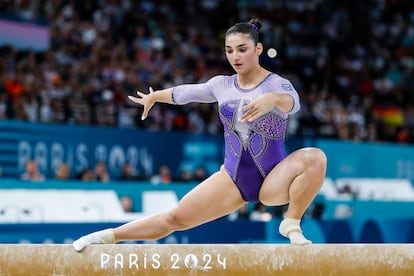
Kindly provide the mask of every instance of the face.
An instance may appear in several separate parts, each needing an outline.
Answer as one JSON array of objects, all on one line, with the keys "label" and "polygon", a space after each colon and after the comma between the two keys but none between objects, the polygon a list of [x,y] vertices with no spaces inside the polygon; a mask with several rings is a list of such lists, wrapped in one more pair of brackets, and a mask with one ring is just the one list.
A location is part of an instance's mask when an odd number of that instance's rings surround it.
[{"label": "face", "polygon": [[255,44],[253,40],[246,34],[239,33],[235,33],[227,36],[225,42],[225,50],[227,59],[235,71],[242,74],[250,71],[259,64],[259,57],[261,53],[262,49],[261,43]]},{"label": "face", "polygon": [[30,173],[33,173],[37,172],[37,164],[33,161],[28,161],[26,165],[26,171]]}]

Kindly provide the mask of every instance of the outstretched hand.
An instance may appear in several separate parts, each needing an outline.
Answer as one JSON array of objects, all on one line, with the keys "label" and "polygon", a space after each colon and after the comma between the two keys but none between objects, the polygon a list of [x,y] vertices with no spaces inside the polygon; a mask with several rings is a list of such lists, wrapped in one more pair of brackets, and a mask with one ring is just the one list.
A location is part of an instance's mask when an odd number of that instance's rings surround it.
[{"label": "outstretched hand", "polygon": [[148,94],[138,91],[136,93],[138,97],[130,96],[128,96],[129,99],[134,102],[142,105],[144,109],[141,118],[142,120],[146,119],[147,116],[150,110],[154,104],[155,102],[153,98],[153,94],[154,92],[152,88],[152,87],[149,88],[149,92]]},{"label": "outstretched hand", "polygon": [[256,120],[256,119],[272,110],[275,107],[274,102],[274,93],[269,93],[263,95],[257,99],[246,105],[241,108],[241,110],[243,114],[240,119],[241,122],[249,121],[250,122]]}]

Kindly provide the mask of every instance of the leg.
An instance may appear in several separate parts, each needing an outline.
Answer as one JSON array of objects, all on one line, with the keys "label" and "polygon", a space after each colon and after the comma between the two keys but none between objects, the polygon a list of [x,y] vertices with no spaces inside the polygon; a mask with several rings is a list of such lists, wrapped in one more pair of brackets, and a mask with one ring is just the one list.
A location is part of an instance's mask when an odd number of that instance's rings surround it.
[{"label": "leg", "polygon": [[[214,174],[197,186],[185,196],[182,198],[177,206],[168,212],[156,214],[142,219],[127,223],[116,228],[111,232],[112,238],[112,242],[116,242],[128,240],[153,240],[162,238],[175,231],[188,229],[218,218],[228,214],[239,208],[244,202],[239,191],[225,170],[221,167],[220,171]],[[85,239],[81,242],[74,241],[74,248],[79,251],[85,246],[91,243]],[[108,241],[109,240],[100,238],[99,240],[91,238],[92,243],[99,243]],[[96,236],[98,232],[90,234]],[[109,234],[104,231],[103,235]]]},{"label": "leg", "polygon": [[[259,195],[260,201],[267,205],[281,205],[289,202],[289,206],[286,212],[284,221],[282,221],[280,231],[282,235],[289,236],[290,232],[300,232],[299,222],[305,212],[315,197],[323,183],[325,177],[327,160],[325,154],[320,150],[316,148],[305,148],[296,151],[288,156],[275,167],[268,175],[264,181]],[[305,239],[301,241],[305,243]]]}]

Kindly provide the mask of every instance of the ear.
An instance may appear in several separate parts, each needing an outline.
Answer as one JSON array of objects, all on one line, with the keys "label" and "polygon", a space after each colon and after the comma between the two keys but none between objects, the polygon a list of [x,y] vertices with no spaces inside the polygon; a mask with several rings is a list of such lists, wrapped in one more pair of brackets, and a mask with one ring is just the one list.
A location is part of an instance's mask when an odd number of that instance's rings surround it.
[{"label": "ear", "polygon": [[258,42],[256,46],[256,52],[259,57],[262,53],[263,51],[263,44],[259,42]]}]

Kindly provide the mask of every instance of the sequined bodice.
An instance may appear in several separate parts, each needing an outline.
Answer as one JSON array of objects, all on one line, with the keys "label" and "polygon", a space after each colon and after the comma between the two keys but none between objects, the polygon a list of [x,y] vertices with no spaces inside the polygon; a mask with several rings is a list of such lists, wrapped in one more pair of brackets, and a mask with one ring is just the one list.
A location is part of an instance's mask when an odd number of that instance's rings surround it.
[{"label": "sequined bodice", "polygon": [[219,107],[220,117],[224,130],[225,135],[227,135],[231,132],[237,133],[245,148],[246,147],[250,139],[257,134],[264,138],[273,139],[284,139],[287,125],[287,119],[280,118],[280,116],[274,112],[270,112],[260,117],[252,122],[240,122],[239,119],[242,115],[240,110],[245,104],[243,100],[235,100],[224,103]]}]

